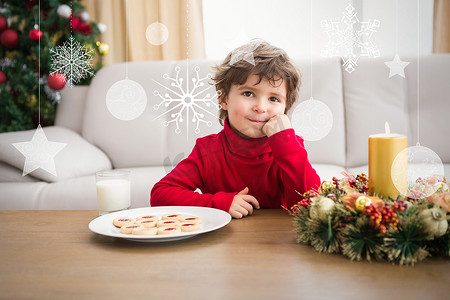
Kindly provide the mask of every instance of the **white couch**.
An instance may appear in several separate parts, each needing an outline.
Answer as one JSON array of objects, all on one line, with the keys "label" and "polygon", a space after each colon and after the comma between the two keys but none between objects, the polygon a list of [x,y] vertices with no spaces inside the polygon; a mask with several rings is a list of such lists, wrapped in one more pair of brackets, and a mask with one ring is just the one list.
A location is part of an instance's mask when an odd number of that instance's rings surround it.
[{"label": "white couch", "polygon": [[[114,83],[125,78],[127,64],[118,64],[102,68],[94,78],[91,85],[64,89],[61,102],[58,107],[55,126],[43,128],[48,140],[68,144],[55,157],[57,177],[39,169],[23,177],[24,156],[11,144],[32,140],[35,130],[0,134],[0,209],[97,209],[95,181],[95,172],[104,169],[118,168],[132,170],[132,207],[148,206],[151,188],[158,181],[183,157],[188,155],[198,137],[217,132],[222,128],[214,117],[205,117],[214,124],[210,127],[201,125],[199,135],[192,130],[175,133],[173,124],[165,127],[162,121],[171,119],[170,113],[160,116],[167,109],[161,106],[157,111],[153,106],[162,100],[153,93],[157,91],[163,94],[172,82],[164,74],[175,79],[177,66],[181,67],[180,78],[194,78],[195,67],[199,67],[201,77],[212,72],[211,68],[217,61],[201,60],[197,61],[152,61],[128,63],[128,78],[141,84],[147,93],[147,106],[143,114],[136,119],[128,121],[118,120],[108,111],[105,102],[107,92]],[[312,163],[323,181],[334,176],[342,177],[341,172],[345,170],[355,174],[367,171],[368,135],[383,132],[385,120],[390,123],[392,131],[408,135],[409,145],[417,144],[417,91],[420,90],[420,143],[436,152],[443,161],[446,175],[450,172],[449,134],[450,130],[450,54],[424,56],[420,58],[420,80],[417,79],[417,58],[402,58],[411,63],[405,68],[406,79],[397,75],[389,78],[389,68],[383,63],[393,58],[362,59],[352,75],[343,70],[340,59],[335,58],[312,61],[313,81],[311,96],[311,77],[309,60],[295,61],[303,76],[303,83],[297,104],[312,97],[329,105],[333,115],[333,126],[329,134],[320,141],[305,143]],[[416,88],[419,81],[420,89]]]}]

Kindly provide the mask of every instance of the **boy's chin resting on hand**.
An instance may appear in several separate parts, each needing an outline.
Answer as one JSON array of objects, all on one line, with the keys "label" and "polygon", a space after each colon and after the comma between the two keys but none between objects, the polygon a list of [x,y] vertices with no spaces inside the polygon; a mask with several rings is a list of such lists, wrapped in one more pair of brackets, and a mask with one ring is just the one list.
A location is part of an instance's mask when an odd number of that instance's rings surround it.
[{"label": "boy's chin resting on hand", "polygon": [[287,129],[292,128],[291,122],[286,114],[281,114],[275,116],[268,120],[264,126],[262,128],[263,133],[268,137],[269,137],[283,130]]}]

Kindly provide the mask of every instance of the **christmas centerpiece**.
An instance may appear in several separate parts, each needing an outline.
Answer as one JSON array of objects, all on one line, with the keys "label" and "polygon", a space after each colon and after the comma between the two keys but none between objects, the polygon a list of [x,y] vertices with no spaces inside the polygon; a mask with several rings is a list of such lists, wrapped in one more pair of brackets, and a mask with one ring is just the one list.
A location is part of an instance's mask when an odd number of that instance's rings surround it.
[{"label": "christmas centerpiece", "polygon": [[407,137],[401,134],[391,133],[389,125],[386,121],[384,133],[369,136],[368,159],[369,178],[364,174],[355,176],[344,171],[341,179],[334,178],[330,181],[323,181],[318,189],[308,191],[301,196],[301,200],[289,210],[294,217],[294,226],[298,236],[297,241],[303,244],[311,245],[316,251],[330,253],[341,253],[352,260],[384,260],[402,265],[413,265],[429,256],[450,256],[450,231],[449,227],[450,197],[449,188],[445,180],[442,162],[436,153],[427,147],[420,146],[419,142],[414,147],[408,147]]},{"label": "christmas centerpiece", "polygon": [[[291,213],[294,217],[294,224],[298,242],[312,246],[317,252],[336,253],[341,253],[352,260],[383,260],[402,265],[413,265],[429,256],[450,256],[450,232],[449,228],[450,194],[446,180],[438,176],[417,179],[415,187],[411,187],[407,195],[398,195],[395,199],[391,197],[384,198],[377,195],[369,195],[369,182],[365,173],[355,176],[345,172],[344,177],[340,179],[334,178],[330,181],[323,181],[317,191],[311,190],[302,195],[300,202],[291,208]],[[428,186],[433,186],[434,193],[428,196],[420,191],[427,190]]]}]

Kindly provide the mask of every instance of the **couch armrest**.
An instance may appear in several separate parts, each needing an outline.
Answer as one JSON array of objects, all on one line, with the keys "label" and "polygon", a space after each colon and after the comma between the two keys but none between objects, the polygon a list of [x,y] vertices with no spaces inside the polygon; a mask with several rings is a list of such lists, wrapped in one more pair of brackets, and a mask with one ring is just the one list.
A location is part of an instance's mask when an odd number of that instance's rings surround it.
[{"label": "couch armrest", "polygon": [[[54,158],[57,177],[48,172],[40,168],[31,172],[30,175],[40,180],[50,182],[54,182],[82,176],[93,174],[98,171],[112,168],[111,162],[104,152],[88,142],[77,133],[69,129],[57,126],[51,126],[42,128],[49,142],[65,143],[66,145]],[[13,143],[27,142],[32,140],[36,130],[32,130],[13,132],[0,133],[0,161],[12,166],[22,171],[25,163],[25,156],[14,147]]]},{"label": "couch armrest", "polygon": [[62,99],[58,105],[57,108],[55,120],[55,125],[63,127],[68,128],[78,133],[81,133],[81,128],[85,105],[87,92],[90,86],[76,86],[71,88],[66,87],[61,91],[61,95]]}]

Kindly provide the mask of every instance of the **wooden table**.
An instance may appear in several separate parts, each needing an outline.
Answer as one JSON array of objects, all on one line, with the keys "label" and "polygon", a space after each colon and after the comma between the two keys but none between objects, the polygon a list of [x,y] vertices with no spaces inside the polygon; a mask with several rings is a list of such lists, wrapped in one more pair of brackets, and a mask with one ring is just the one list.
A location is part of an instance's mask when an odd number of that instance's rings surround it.
[{"label": "wooden table", "polygon": [[232,220],[230,224],[219,230],[176,242],[154,243],[142,243],[101,236],[91,232],[87,224],[98,215],[96,211],[0,211],[0,299],[120,299],[230,299],[450,299],[450,260],[431,258],[413,267],[401,267],[382,262],[352,262],[340,255],[319,254],[310,247],[296,244],[290,216],[283,210],[258,210],[252,216],[239,220]]}]

